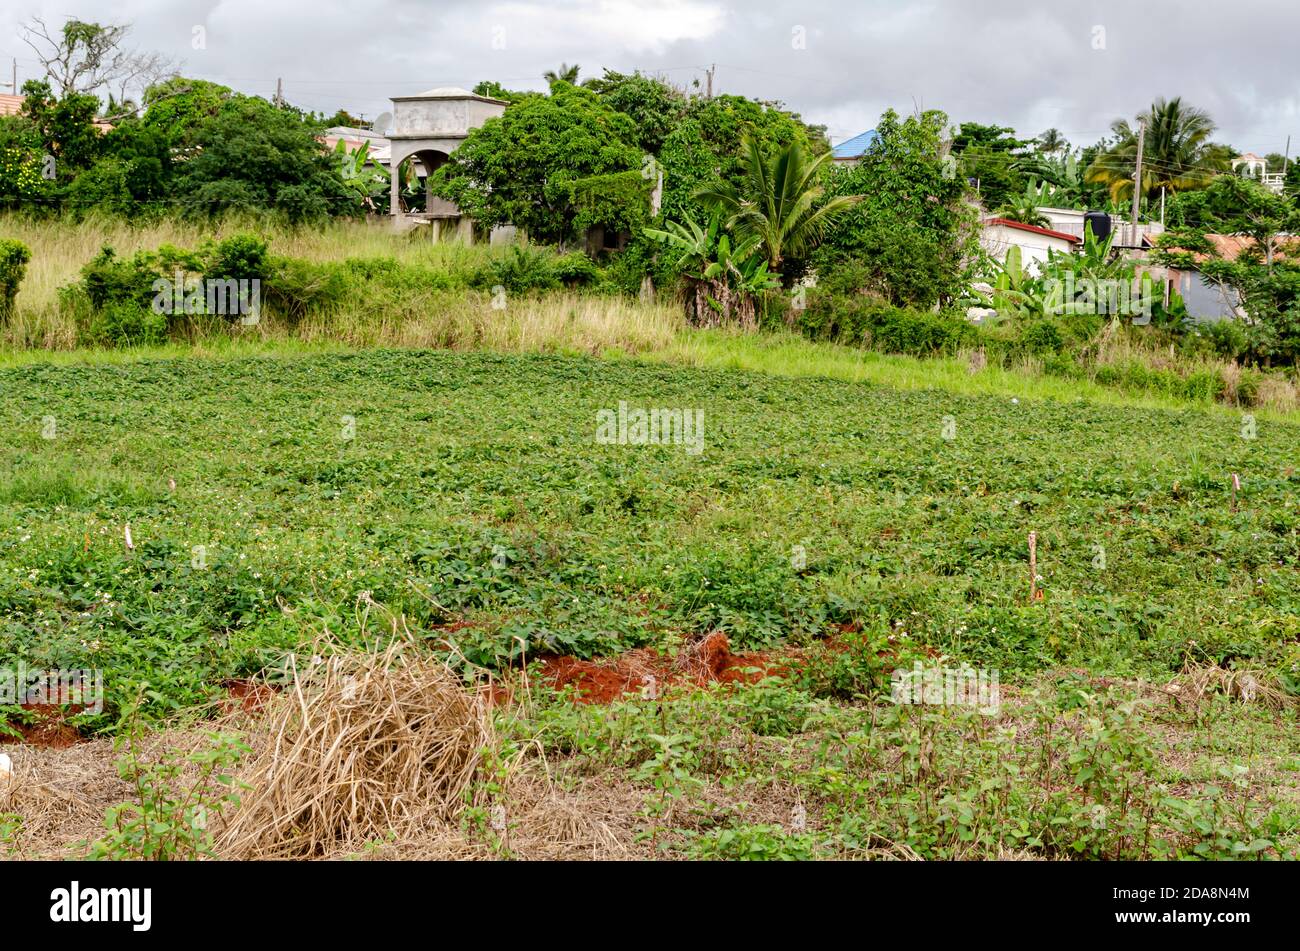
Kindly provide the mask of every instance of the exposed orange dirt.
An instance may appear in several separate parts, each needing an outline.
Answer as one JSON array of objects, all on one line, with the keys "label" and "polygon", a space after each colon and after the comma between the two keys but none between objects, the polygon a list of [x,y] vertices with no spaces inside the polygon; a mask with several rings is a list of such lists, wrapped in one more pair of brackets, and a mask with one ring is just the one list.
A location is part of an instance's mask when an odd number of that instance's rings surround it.
[{"label": "exposed orange dirt", "polygon": [[557,688],[572,687],[578,701],[590,703],[611,703],[630,693],[653,698],[672,685],[704,686],[710,683],[753,682],[788,670],[798,661],[792,653],[760,652],[732,654],[728,639],[723,632],[713,632],[681,652],[676,658],[662,654],[653,648],[633,649],[615,657],[584,661],[573,656],[543,657],[540,662],[542,675]]},{"label": "exposed orange dirt", "polygon": [[251,679],[240,679],[226,682],[222,685],[227,690],[228,699],[222,702],[222,713],[228,713],[241,708],[246,712],[253,712],[265,706],[278,692],[273,686]]},{"label": "exposed orange dirt", "polygon": [[67,718],[81,711],[81,706],[71,704],[66,709],[54,704],[43,704],[29,703],[20,705],[24,710],[36,715],[33,723],[25,725],[16,723],[11,724],[22,736],[0,735],[0,743],[25,743],[29,745],[57,749],[63,749],[71,746],[83,739],[76,727],[67,722]]}]

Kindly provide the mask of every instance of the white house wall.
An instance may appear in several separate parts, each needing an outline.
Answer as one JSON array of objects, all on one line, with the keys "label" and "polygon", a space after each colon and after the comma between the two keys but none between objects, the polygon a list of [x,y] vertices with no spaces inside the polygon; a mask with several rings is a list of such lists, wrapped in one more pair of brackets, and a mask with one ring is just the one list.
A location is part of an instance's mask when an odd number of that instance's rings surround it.
[{"label": "white house wall", "polygon": [[1000,262],[1005,261],[1006,253],[1012,245],[1020,248],[1023,267],[1029,270],[1038,271],[1047,259],[1049,250],[1068,252],[1073,247],[1071,242],[1045,235],[1010,228],[1000,225],[984,227],[980,240],[983,248]]}]

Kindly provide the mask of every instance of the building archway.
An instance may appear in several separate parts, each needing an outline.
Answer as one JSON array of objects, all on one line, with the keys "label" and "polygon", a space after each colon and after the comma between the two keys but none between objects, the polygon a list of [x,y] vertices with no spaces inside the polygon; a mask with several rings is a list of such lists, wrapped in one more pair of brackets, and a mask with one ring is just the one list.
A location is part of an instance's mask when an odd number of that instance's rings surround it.
[{"label": "building archway", "polygon": [[398,187],[396,191],[398,197],[400,214],[407,215],[415,213],[410,209],[400,206],[401,184],[403,180],[402,167],[408,163],[416,169],[416,175],[424,181],[424,208],[419,214],[436,218],[445,218],[458,217],[460,213],[454,203],[434,196],[431,185],[435,171],[448,161],[449,155],[446,151],[430,148],[423,148],[411,152],[399,160],[391,159],[390,168],[397,177]]},{"label": "building archway", "polygon": [[[391,172],[390,209],[394,223],[401,228],[406,219],[431,222],[436,233],[451,228],[468,237],[472,235],[472,223],[453,202],[433,196],[429,183],[434,172],[444,164],[473,128],[505,112],[506,102],[476,95],[460,88],[438,88],[416,96],[393,98],[393,125],[390,134],[390,168]],[[413,160],[425,174],[425,210],[417,214],[405,214],[401,206],[400,194],[402,164]]]}]

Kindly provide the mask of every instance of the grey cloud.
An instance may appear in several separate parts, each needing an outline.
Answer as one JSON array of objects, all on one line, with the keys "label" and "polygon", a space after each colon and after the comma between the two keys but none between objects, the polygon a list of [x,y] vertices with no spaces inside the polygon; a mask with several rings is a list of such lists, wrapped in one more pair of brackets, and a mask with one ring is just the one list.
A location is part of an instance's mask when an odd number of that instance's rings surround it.
[{"label": "grey cloud", "polygon": [[[1293,46],[1300,31],[1300,5],[1241,0],[1230,5],[1165,0],[1045,3],[1004,0],[901,2],[681,0],[571,0],[485,3],[466,0],[376,0],[367,4],[307,0],[120,0],[110,12],[92,0],[20,0],[0,10],[0,51],[20,58],[20,74],[32,74],[31,54],[16,37],[18,24],[35,14],[57,22],[65,14],[133,22],[135,44],[184,60],[186,74],[222,81],[243,91],[269,96],[280,76],[291,101],[324,112],[341,107],[373,117],[388,107],[387,98],[436,85],[468,85],[491,78],[518,88],[542,88],[540,73],[563,62],[582,64],[584,77],[603,68],[657,70],[681,86],[703,78],[703,67],[717,63],[716,89],[784,101],[810,121],[826,123],[836,142],[872,126],[883,109],[943,108],[953,119],[1009,124],[1026,136],[1056,125],[1077,145],[1094,142],[1118,116],[1130,117],[1157,96],[1179,95],[1209,110],[1220,126],[1218,138],[1257,152],[1280,151],[1293,131],[1300,150],[1300,78]],[[207,28],[207,50],[191,49],[192,26]],[[794,49],[792,30],[803,27],[807,47]],[[1095,28],[1104,28],[1105,49],[1094,49]],[[505,49],[493,49],[493,36],[505,39]]]}]

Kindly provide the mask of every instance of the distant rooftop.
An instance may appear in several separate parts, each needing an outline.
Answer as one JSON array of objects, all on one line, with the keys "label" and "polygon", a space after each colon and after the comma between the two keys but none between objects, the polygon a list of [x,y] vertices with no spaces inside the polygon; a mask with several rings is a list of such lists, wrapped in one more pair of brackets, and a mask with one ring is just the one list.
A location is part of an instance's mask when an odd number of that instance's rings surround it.
[{"label": "distant rooftop", "polygon": [[325,130],[325,135],[341,138],[358,139],[387,139],[384,135],[369,129],[344,126],[334,126]]},{"label": "distant rooftop", "polygon": [[393,102],[402,101],[436,99],[459,100],[475,100],[485,102],[507,104],[505,101],[479,95],[463,88],[451,86],[446,86],[430,89],[416,95],[390,97]]},{"label": "distant rooftop", "polygon": [[878,137],[877,131],[873,129],[862,133],[835,146],[831,149],[833,160],[848,160],[860,158],[871,146]]},{"label": "distant rooftop", "polygon": [[460,87],[448,86],[437,87],[418,94],[420,98],[457,98],[473,96],[474,94],[470,91]]}]

